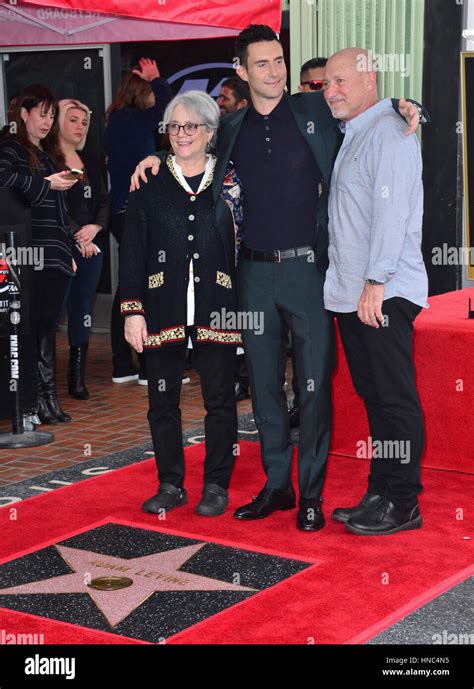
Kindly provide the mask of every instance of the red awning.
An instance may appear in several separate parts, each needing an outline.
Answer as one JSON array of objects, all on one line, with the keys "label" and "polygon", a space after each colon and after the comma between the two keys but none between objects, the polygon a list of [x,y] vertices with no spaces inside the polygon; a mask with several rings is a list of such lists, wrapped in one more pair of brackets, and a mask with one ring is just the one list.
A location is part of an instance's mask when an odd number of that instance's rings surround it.
[{"label": "red awning", "polygon": [[27,0],[28,4],[41,5],[46,4],[51,7],[70,9],[76,12],[91,12],[159,21],[237,29],[241,30],[253,23],[270,25],[277,33],[280,29],[281,21],[281,0],[45,0]]}]

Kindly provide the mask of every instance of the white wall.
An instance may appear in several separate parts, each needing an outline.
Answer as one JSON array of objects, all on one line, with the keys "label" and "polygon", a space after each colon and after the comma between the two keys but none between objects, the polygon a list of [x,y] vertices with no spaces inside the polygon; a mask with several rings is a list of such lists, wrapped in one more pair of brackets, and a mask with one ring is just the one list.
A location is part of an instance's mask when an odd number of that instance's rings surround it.
[{"label": "white wall", "polygon": [[467,20],[465,28],[470,30],[474,30],[474,0],[465,0],[466,3],[467,1]]}]

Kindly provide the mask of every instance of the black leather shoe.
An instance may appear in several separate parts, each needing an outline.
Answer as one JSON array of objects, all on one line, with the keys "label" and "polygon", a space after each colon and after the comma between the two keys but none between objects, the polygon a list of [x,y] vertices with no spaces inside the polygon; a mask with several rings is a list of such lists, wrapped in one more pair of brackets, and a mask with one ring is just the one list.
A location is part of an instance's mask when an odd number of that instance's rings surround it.
[{"label": "black leather shoe", "polygon": [[296,523],[298,529],[306,531],[317,531],[323,528],[325,524],[325,521],[321,506],[322,500],[300,500]]},{"label": "black leather shoe", "polygon": [[225,511],[227,507],[229,498],[227,490],[216,484],[209,483],[204,486],[201,499],[195,509],[195,514],[202,516],[215,516],[222,515]]},{"label": "black leather shoe", "polygon": [[348,508],[337,508],[333,511],[332,518],[339,522],[345,523],[350,519],[360,517],[366,509],[376,505],[382,498],[382,496],[366,493],[356,507]]},{"label": "black leather shoe", "polygon": [[163,512],[167,512],[176,507],[182,506],[188,502],[186,490],[178,488],[168,483],[160,483],[157,494],[144,502],[142,506],[142,512],[149,512],[158,514]]},{"label": "black leather shoe", "polygon": [[418,505],[408,508],[394,505],[388,498],[382,498],[377,504],[366,510],[357,518],[349,519],[346,523],[346,527],[353,533],[360,535],[388,535],[403,531],[421,528],[422,524],[422,519]]},{"label": "black leather shoe", "polygon": [[289,423],[291,429],[299,427],[300,423],[300,411],[299,404],[295,405],[294,402],[288,411],[289,413]]},{"label": "black leather shoe", "polygon": [[269,489],[264,488],[257,496],[253,498],[253,501],[240,507],[235,511],[233,516],[238,519],[245,520],[252,520],[261,519],[267,517],[275,511],[294,509],[296,504],[294,489],[283,490]]}]

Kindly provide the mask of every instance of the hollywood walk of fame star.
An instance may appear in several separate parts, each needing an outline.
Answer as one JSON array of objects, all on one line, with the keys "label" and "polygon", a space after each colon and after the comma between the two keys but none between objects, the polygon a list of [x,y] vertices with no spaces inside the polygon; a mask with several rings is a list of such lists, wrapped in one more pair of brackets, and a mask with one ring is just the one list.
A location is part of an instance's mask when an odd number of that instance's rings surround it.
[{"label": "hollywood walk of fame star", "polygon": [[[0,595],[86,593],[91,597],[112,628],[120,623],[155,592],[164,591],[258,591],[256,589],[180,571],[180,567],[206,544],[203,543],[136,558],[126,559],[58,545],[54,546],[73,571],[72,573],[22,585],[0,589]],[[133,584],[127,588],[113,591],[102,591],[91,589],[88,585],[92,579],[108,575],[122,575],[133,580]]]}]

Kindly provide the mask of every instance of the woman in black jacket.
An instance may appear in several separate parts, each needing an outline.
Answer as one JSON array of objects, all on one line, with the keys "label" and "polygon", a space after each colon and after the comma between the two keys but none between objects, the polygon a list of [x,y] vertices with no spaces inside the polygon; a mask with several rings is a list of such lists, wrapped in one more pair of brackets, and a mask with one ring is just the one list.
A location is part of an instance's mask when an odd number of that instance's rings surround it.
[{"label": "woman in black jacket", "polygon": [[38,415],[41,423],[50,424],[70,421],[71,417],[63,412],[57,400],[55,381],[55,347],[56,325],[59,318],[65,295],[74,272],[72,254],[72,237],[68,221],[64,192],[70,189],[77,181],[68,178],[68,172],[56,172],[54,165],[44,149],[45,141],[55,120],[56,106],[53,94],[45,86],[28,86],[17,96],[12,134],[3,139],[0,146],[0,187],[6,187],[19,191],[31,207],[32,248],[40,253],[42,269],[33,271],[33,301],[31,310],[37,347],[38,373]]},{"label": "woman in black jacket", "polygon": [[157,176],[150,176],[148,183],[129,196],[120,264],[121,310],[125,317],[125,338],[139,352],[145,351],[150,406],[148,415],[158,469],[159,485],[158,493],[143,504],[143,511],[160,513],[185,504],[188,499],[184,487],[184,460],[179,402],[187,345],[192,341],[194,366],[200,375],[205,407],[206,454],[204,464],[204,485],[202,498],[196,509],[197,514],[207,516],[223,514],[228,502],[228,486],[236,452],[237,426],[234,380],[236,346],[242,342],[236,321],[237,309],[235,268],[240,218],[240,186],[233,167],[228,169],[222,186],[212,185],[217,159],[208,153],[219,124],[219,107],[205,92],[190,91],[173,98],[164,115],[173,151],[167,156]]},{"label": "woman in black jacket", "polygon": [[83,173],[78,176],[78,183],[67,193],[68,215],[74,239],[73,256],[78,268],[71,284],[67,300],[68,324],[68,333],[70,350],[68,380],[69,394],[77,399],[89,399],[89,394],[85,384],[85,366],[92,321],[92,307],[101,273],[103,261],[103,251],[107,237],[104,229],[107,225],[110,205],[105,183],[100,168],[100,161],[91,158],[83,153],[90,122],[90,111],[87,105],[73,99],[67,99],[59,101],[59,112],[57,124],[53,133],[54,155],[57,168],[61,170],[79,170]]}]

